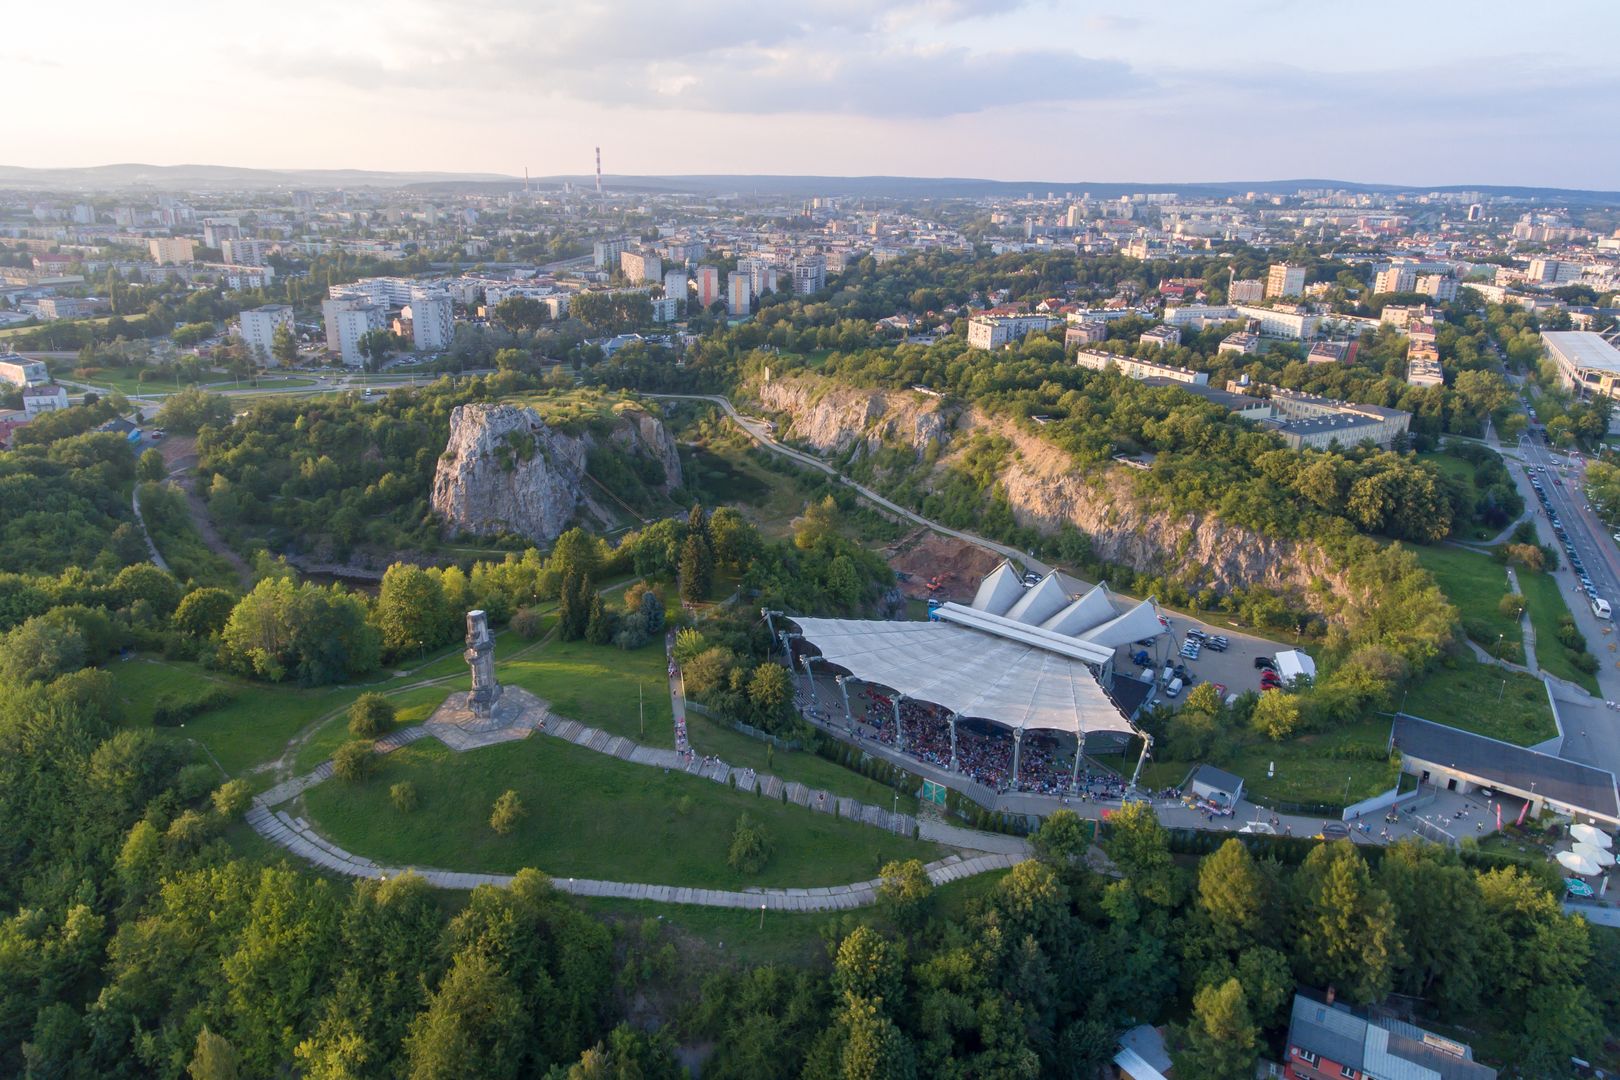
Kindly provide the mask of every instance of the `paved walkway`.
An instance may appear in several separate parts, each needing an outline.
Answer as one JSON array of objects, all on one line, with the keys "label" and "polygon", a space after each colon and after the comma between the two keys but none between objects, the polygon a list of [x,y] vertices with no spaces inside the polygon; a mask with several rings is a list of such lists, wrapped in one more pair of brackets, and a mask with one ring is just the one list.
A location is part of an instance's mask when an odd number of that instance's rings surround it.
[{"label": "paved walkway", "polygon": [[132,488],[132,506],[133,514],[140,528],[152,561],[158,568],[167,572],[170,568],[159,551],[147,527],[142,513],[139,496],[140,490],[140,480]]}]

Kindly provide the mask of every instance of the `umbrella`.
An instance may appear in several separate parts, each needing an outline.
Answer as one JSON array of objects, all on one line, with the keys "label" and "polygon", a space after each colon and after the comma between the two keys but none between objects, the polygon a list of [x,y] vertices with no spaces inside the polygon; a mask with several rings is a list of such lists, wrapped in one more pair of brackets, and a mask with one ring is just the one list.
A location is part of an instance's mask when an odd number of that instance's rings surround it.
[{"label": "umbrella", "polygon": [[1572,873],[1582,877],[1595,876],[1600,872],[1598,867],[1590,860],[1573,851],[1559,852],[1555,858],[1564,868]]},{"label": "umbrella", "polygon": [[1591,886],[1579,878],[1570,878],[1565,881],[1567,890],[1570,894],[1579,897],[1590,897],[1594,895],[1594,891]]},{"label": "umbrella", "polygon": [[1587,859],[1600,868],[1604,868],[1615,865],[1616,857],[1612,852],[1583,842],[1575,844],[1573,848],[1574,853]]},{"label": "umbrella", "polygon": [[1586,824],[1576,824],[1571,827],[1570,834],[1573,840],[1604,849],[1609,849],[1612,845],[1612,839],[1607,834],[1593,826]]}]

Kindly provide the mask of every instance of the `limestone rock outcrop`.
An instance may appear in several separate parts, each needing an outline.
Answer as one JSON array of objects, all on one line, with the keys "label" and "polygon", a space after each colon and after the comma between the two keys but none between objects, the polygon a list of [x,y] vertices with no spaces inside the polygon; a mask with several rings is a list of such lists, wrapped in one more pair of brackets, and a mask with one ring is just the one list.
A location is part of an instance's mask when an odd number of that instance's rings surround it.
[{"label": "limestone rock outcrop", "polygon": [[664,475],[663,491],[681,485],[680,463],[673,441],[658,418],[634,406],[619,406],[605,439],[589,430],[574,434],[550,427],[535,409],[520,405],[475,403],[459,406],[451,412],[449,437],[435,472],[430,504],[448,532],[475,535],[516,534],[538,542],[549,542],[575,524],[610,523],[616,516],[602,504],[620,493],[604,491],[587,475],[590,453],[605,441],[624,453],[653,458]]}]

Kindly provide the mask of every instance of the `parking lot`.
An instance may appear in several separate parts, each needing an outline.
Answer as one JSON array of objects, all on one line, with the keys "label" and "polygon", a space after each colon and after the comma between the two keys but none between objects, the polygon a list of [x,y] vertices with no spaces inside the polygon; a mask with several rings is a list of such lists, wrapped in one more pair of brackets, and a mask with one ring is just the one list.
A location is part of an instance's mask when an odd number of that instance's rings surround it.
[{"label": "parking lot", "polygon": [[[1184,666],[1192,678],[1174,699],[1166,699],[1162,685],[1156,695],[1162,704],[1173,706],[1185,699],[1188,689],[1206,681],[1224,685],[1226,695],[1259,690],[1262,671],[1253,664],[1257,657],[1273,657],[1280,646],[1275,642],[1203,623],[1188,616],[1166,612],[1172,635],[1160,639],[1152,649],[1133,645],[1125,652],[1132,654],[1143,648],[1151,654],[1156,668],[1161,671],[1166,664]],[[1229,643],[1225,652],[1217,651],[1206,646],[1200,649],[1196,659],[1185,658],[1180,651],[1187,640],[1189,630],[1200,630],[1211,636],[1225,636]],[[1146,669],[1123,658],[1116,662],[1116,670],[1123,675],[1134,675]]]}]

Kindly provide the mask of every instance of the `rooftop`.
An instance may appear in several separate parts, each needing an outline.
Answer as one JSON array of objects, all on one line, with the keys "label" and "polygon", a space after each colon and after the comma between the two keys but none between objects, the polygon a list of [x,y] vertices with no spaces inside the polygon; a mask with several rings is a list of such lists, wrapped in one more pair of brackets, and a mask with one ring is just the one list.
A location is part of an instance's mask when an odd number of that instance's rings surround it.
[{"label": "rooftop", "polygon": [[1400,713],[1393,726],[1393,743],[1407,756],[1479,777],[1491,783],[1548,798],[1556,802],[1613,820],[1620,815],[1620,805],[1614,774],[1594,767]]},{"label": "rooftop", "polygon": [[1576,369],[1597,370],[1620,375],[1620,350],[1605,340],[1598,333],[1578,331],[1548,331],[1541,334],[1544,343],[1554,356]]}]

